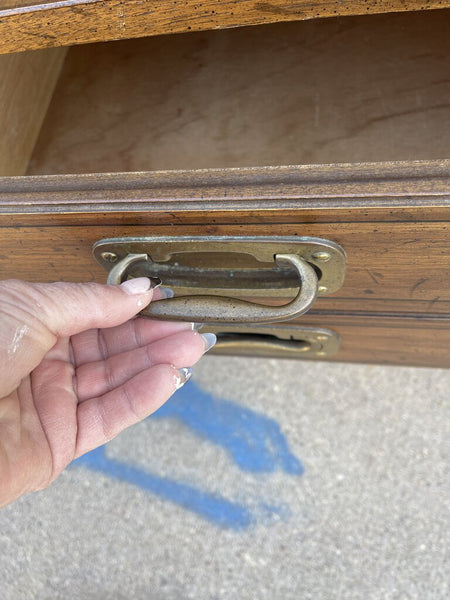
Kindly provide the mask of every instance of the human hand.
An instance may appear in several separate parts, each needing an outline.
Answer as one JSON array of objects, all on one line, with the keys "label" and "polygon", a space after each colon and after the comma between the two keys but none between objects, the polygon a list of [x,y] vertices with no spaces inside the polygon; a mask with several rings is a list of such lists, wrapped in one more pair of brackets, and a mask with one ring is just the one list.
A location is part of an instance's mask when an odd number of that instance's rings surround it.
[{"label": "human hand", "polygon": [[149,289],[150,283],[147,278],[138,278],[117,286],[65,283],[33,284],[15,280],[0,281],[0,508],[26,493],[47,487],[73,459],[107,442],[127,427],[143,419],[156,410],[191,376],[190,368],[215,341],[213,334],[200,335],[190,323],[159,321],[133,317],[152,300],[163,297],[159,290]]}]

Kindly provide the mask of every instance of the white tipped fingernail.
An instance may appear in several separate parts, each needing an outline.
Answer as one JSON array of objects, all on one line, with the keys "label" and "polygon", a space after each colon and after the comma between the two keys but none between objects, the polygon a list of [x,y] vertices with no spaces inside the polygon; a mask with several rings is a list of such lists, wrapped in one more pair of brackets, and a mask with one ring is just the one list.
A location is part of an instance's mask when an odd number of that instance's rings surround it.
[{"label": "white tipped fingernail", "polygon": [[192,376],[193,372],[192,368],[182,368],[178,369],[178,374],[175,378],[175,384],[176,390],[180,389]]},{"label": "white tipped fingernail", "polygon": [[212,348],[216,343],[217,339],[216,335],[213,333],[203,333],[205,334],[200,334],[204,341],[205,347],[205,352],[206,352]]},{"label": "white tipped fingernail", "polygon": [[164,298],[168,299],[173,297],[174,296],[174,292],[171,288],[165,287],[159,287],[159,292]]},{"label": "white tipped fingernail", "polygon": [[120,284],[121,289],[125,291],[129,295],[141,294],[146,292],[150,290],[151,286],[151,282],[149,278],[145,277],[139,277],[132,279],[128,280]]}]

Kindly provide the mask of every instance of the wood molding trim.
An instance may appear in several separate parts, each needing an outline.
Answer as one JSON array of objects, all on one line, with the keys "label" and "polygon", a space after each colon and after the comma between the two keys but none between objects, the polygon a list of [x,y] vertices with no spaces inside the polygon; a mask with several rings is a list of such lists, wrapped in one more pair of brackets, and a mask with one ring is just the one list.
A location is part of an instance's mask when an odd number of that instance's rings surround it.
[{"label": "wood molding trim", "polygon": [[204,222],[206,211],[215,211],[210,216],[212,223],[242,223],[245,216],[245,223],[292,222],[307,223],[333,222],[448,221],[450,205],[450,159],[443,160],[332,165],[311,165],[291,167],[269,167],[128,173],[7,177],[0,178],[0,225],[9,225],[8,215],[14,215],[14,224],[19,225],[26,214],[26,224],[49,224],[45,215],[61,216],[60,223],[98,222],[99,212],[109,224],[184,223]]}]

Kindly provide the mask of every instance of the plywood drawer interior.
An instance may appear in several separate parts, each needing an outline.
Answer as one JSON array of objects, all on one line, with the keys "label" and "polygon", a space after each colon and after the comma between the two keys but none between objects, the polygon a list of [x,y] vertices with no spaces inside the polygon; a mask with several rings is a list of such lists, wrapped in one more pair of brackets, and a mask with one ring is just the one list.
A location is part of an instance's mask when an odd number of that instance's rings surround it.
[{"label": "plywood drawer interior", "polygon": [[450,153],[450,80],[449,76],[450,38],[450,10],[325,19],[77,46],[70,49],[29,166],[28,174],[111,172],[282,165],[344,163],[447,158]]}]

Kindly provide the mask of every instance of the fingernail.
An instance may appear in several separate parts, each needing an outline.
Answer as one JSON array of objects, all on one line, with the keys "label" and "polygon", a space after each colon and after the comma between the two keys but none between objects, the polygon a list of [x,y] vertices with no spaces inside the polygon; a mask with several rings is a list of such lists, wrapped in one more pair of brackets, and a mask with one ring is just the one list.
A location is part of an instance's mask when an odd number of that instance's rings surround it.
[{"label": "fingernail", "polygon": [[192,330],[197,331],[198,331],[204,327],[204,323],[197,323],[193,322],[192,324],[191,322]]},{"label": "fingernail", "polygon": [[162,296],[164,298],[172,298],[174,295],[174,293],[172,289],[167,287],[159,287],[159,292]]},{"label": "fingernail", "polygon": [[179,375],[175,376],[175,384],[176,390],[180,389],[192,376],[193,372],[192,368],[182,368],[177,370]]},{"label": "fingernail", "polygon": [[213,333],[203,333],[205,334],[200,334],[204,341],[205,347],[205,352],[206,352],[212,348],[216,343],[217,339],[216,335]]},{"label": "fingernail", "polygon": [[128,295],[140,294],[144,293],[150,290],[151,286],[151,282],[149,278],[145,277],[140,277],[128,280],[119,285]]}]

